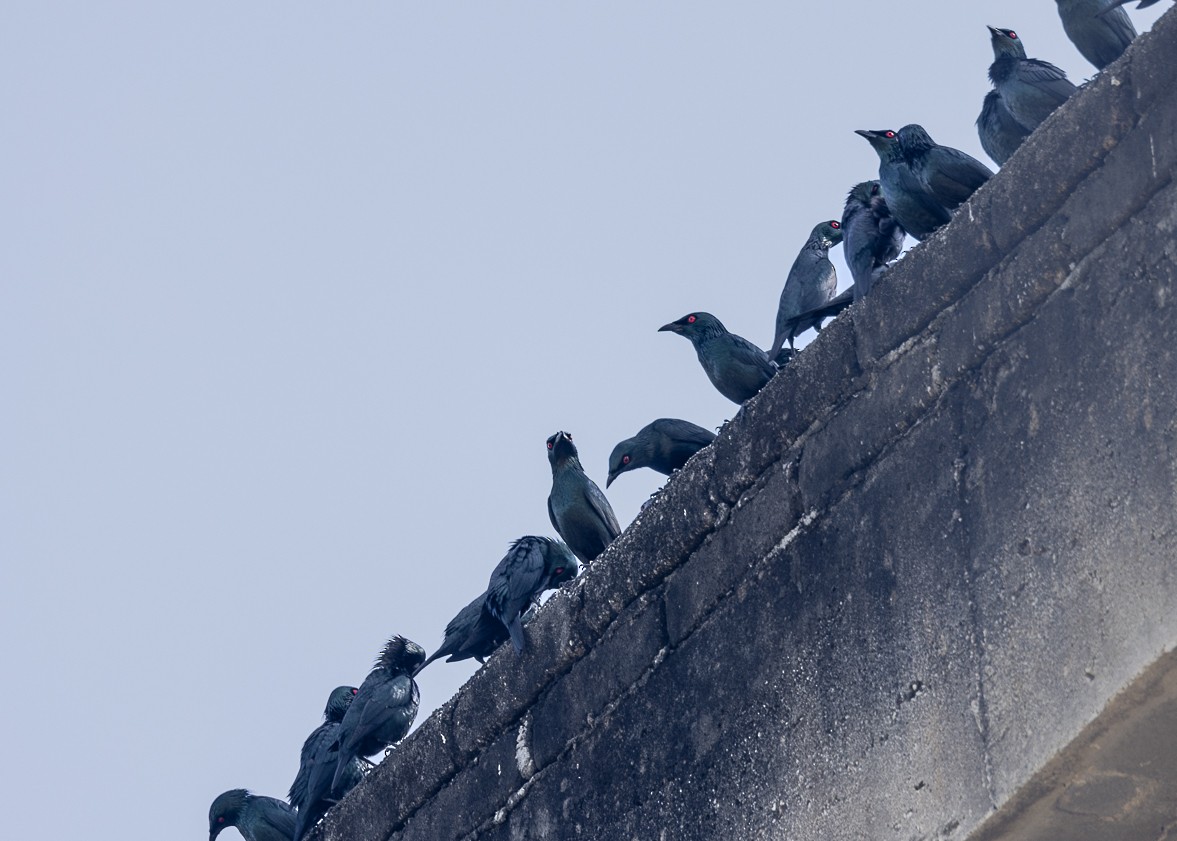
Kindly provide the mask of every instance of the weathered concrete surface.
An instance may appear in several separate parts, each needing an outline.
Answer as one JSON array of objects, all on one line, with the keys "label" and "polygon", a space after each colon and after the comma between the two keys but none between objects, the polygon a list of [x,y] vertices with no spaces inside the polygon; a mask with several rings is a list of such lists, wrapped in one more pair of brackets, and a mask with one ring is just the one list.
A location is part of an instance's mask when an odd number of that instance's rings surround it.
[{"label": "weathered concrete surface", "polygon": [[[865,306],[850,309],[737,416],[581,579],[551,601],[529,627],[529,651],[521,658],[497,656],[327,817],[319,839],[744,839],[963,838],[1004,807],[1031,804],[1035,777],[1139,674],[1177,644],[1177,186],[1177,14],[1168,14],[1117,63],[1055,114],[944,231],[906,256]],[[1128,784],[1101,779],[1106,803],[1129,797]]]}]

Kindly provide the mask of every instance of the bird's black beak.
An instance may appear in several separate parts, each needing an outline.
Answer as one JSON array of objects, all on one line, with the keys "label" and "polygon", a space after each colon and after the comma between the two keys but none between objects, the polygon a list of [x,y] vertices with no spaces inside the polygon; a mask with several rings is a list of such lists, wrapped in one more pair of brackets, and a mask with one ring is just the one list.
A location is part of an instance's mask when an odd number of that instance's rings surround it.
[{"label": "bird's black beak", "polygon": [[612,482],[619,474],[612,472],[607,475],[606,488],[610,486]]},{"label": "bird's black beak", "polygon": [[682,329],[682,326],[676,322],[672,322],[662,326],[663,327],[658,328],[658,332],[668,331],[677,333],[681,333]]},{"label": "bird's black beak", "polygon": [[997,36],[1000,32],[997,28],[987,24],[987,28],[993,36]]},{"label": "bird's black beak", "polygon": [[860,136],[869,139],[873,138],[877,134],[873,131],[869,130],[855,130],[855,133]]}]

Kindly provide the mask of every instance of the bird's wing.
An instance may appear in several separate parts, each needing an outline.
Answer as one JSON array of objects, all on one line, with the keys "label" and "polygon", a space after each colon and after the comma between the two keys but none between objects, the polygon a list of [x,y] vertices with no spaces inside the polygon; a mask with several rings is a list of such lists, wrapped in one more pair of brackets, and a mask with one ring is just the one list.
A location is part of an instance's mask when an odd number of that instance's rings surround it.
[{"label": "bird's wing", "polygon": [[655,422],[657,430],[678,441],[706,445],[712,442],[716,437],[714,433],[693,423],[681,419],[665,418]]},{"label": "bird's wing", "polygon": [[307,766],[307,778],[306,799],[298,804],[300,810],[329,795],[332,781],[338,760],[338,723],[327,722],[320,730],[326,729],[317,741]]},{"label": "bird's wing", "polygon": [[556,520],[551,500],[551,494],[547,501],[547,506],[550,520],[554,529],[559,533],[560,532],[560,528]]},{"label": "bird's wing", "polygon": [[1018,62],[1016,70],[1017,78],[1021,81],[1034,86],[1041,90],[1049,91],[1061,99],[1065,99],[1077,90],[1076,86],[1067,79],[1063,70],[1047,62],[1035,59],[1026,59]]},{"label": "bird's wing", "polygon": [[1125,45],[1130,44],[1137,35],[1135,28],[1126,12],[1112,7],[1102,14],[1102,21],[1106,23],[1120,42]]},{"label": "bird's wing", "polygon": [[541,586],[544,579],[544,556],[538,542],[533,539],[517,541],[492,573],[486,596],[487,610],[503,623],[509,622],[512,615],[519,613]]},{"label": "bird's wing", "polygon": [[743,337],[733,334],[729,334],[731,338],[735,358],[753,365],[760,369],[766,376],[771,377],[776,373],[776,368],[763,350]]},{"label": "bird's wing", "polygon": [[585,486],[586,498],[592,508],[601,519],[605,525],[611,540],[620,535],[621,530],[617,519],[609,502],[598,486],[588,479]]},{"label": "bird's wing", "polygon": [[258,804],[257,800],[257,821],[252,828],[254,836],[259,841],[275,841],[293,838],[297,816],[295,810],[288,804],[276,799],[267,797]]},{"label": "bird's wing", "polygon": [[989,179],[994,174],[989,168],[968,154],[952,148],[941,147],[935,151],[935,164],[937,169],[945,177],[972,190],[977,189]]},{"label": "bird's wing", "polygon": [[[324,722],[315,729],[305,740],[300,753],[300,766],[297,774],[289,789],[288,796],[290,803],[297,807],[301,806],[305,801],[309,773],[318,740],[322,738],[326,729],[331,725],[333,729],[339,726],[332,722]],[[330,737],[333,742],[336,736],[333,732]]]},{"label": "bird's wing", "polygon": [[815,283],[807,284],[802,288],[798,303],[799,307],[798,314],[824,305],[835,295],[837,283],[836,273],[832,264],[828,260],[819,264],[819,274]]}]

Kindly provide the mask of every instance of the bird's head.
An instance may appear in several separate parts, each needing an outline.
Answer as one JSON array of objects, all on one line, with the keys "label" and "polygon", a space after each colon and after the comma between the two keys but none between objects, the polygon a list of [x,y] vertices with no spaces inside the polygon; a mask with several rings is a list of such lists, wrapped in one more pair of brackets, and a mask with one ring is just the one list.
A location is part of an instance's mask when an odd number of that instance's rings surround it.
[{"label": "bird's head", "polygon": [[397,634],[388,641],[377,660],[374,667],[398,675],[414,675],[426,658],[426,653],[421,646]]},{"label": "bird's head", "polygon": [[885,161],[899,157],[900,149],[899,149],[897,132],[890,129],[882,129],[878,130],[856,130],[855,133],[865,138],[875,150],[881,160]]},{"label": "bird's head", "polygon": [[578,460],[578,452],[576,447],[573,443],[571,433],[559,431],[546,439],[549,463],[554,467],[559,464],[570,459]]},{"label": "bird's head", "polygon": [[1007,56],[1024,59],[1027,55],[1023,44],[1016,32],[1012,30],[988,26],[991,36],[991,44],[995,59],[1000,59]]},{"label": "bird's head", "polygon": [[357,687],[345,686],[339,686],[334,689],[329,696],[324,712],[324,720],[331,722],[341,722],[347,710],[358,691]]},{"label": "bird's head", "polygon": [[606,483],[606,489],[621,474],[645,465],[643,459],[648,448],[637,436],[618,443],[614,448],[609,458],[609,468]]},{"label": "bird's head", "polygon": [[677,333],[693,341],[710,333],[727,332],[719,319],[709,313],[703,312],[697,312],[686,315],[675,321],[662,326],[659,331],[667,331]]},{"label": "bird's head", "polygon": [[841,223],[836,220],[828,220],[815,226],[810,235],[810,240],[814,242],[819,243],[822,247],[827,249],[841,242],[843,238],[843,233]]},{"label": "bird's head", "polygon": [[846,203],[848,206],[853,205],[859,205],[863,207],[869,207],[872,197],[879,194],[881,189],[878,180],[861,182],[855,185],[848,194]]},{"label": "bird's head", "polygon": [[920,124],[910,124],[901,128],[897,133],[900,146],[904,152],[909,158],[922,154],[935,147],[935,143],[925,129]]},{"label": "bird's head", "polygon": [[214,841],[224,828],[230,826],[236,826],[242,810],[251,796],[247,789],[234,789],[225,792],[215,798],[210,807],[209,816],[209,841]]},{"label": "bird's head", "polygon": [[562,542],[553,540],[545,548],[545,566],[548,571],[548,587],[553,588],[576,577],[579,571],[579,562],[568,546]]}]

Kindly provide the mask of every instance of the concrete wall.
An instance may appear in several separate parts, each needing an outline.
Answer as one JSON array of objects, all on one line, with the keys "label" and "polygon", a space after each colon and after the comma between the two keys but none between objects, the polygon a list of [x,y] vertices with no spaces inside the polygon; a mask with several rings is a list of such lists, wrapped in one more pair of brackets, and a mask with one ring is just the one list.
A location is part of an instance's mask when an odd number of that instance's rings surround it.
[{"label": "concrete wall", "polygon": [[841,316],[730,423],[583,577],[551,601],[529,627],[529,652],[498,654],[331,814],[317,835],[325,841],[369,839],[862,839],[963,838],[1006,803],[1127,685],[1177,641],[1177,188],[1177,14],[1169,14],[1120,61],[1062,108],[942,233],[909,253],[867,303]]}]

